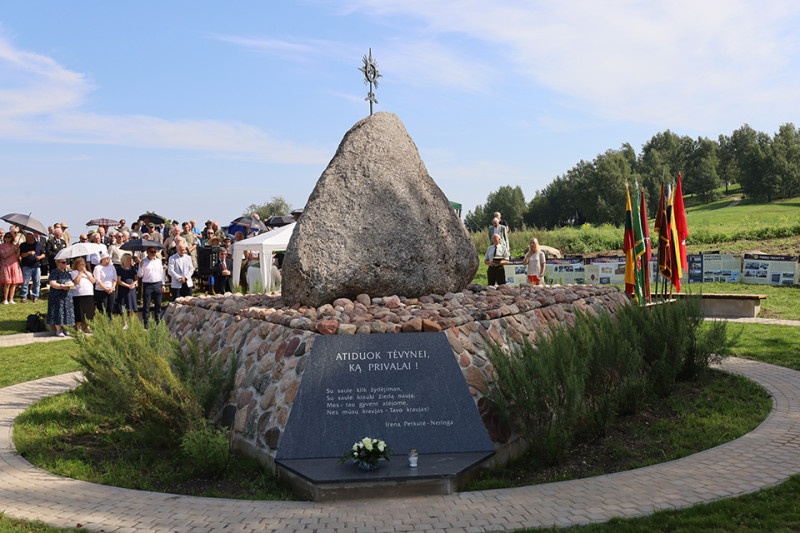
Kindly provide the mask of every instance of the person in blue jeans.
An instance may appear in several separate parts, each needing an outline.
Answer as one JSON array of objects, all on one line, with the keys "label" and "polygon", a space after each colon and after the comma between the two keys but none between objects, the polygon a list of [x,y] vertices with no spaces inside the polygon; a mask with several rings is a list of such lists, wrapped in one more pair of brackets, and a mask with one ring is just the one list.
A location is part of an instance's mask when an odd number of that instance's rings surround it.
[{"label": "person in blue jeans", "polygon": [[[26,241],[20,245],[20,262],[23,278],[23,283],[21,289],[21,299],[22,303],[26,303],[28,298],[29,292],[34,302],[39,300],[40,292],[41,270],[41,261],[46,257],[43,246],[39,240],[35,238],[33,234],[29,232],[25,235]],[[29,291],[29,285],[32,280],[32,287]]]}]

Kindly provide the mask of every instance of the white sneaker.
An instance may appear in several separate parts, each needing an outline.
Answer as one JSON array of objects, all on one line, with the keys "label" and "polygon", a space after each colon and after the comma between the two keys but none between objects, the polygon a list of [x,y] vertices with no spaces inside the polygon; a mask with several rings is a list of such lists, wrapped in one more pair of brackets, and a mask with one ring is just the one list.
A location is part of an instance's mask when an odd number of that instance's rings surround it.
[{"label": "white sneaker", "polygon": [[5,300],[4,302],[3,300],[3,305],[8,305],[9,303],[9,301]]},{"label": "white sneaker", "polygon": [[11,300],[7,303],[12,304],[16,304],[16,302],[12,300]]},{"label": "white sneaker", "polygon": [[124,325],[123,330],[128,330],[128,326],[126,325]]}]

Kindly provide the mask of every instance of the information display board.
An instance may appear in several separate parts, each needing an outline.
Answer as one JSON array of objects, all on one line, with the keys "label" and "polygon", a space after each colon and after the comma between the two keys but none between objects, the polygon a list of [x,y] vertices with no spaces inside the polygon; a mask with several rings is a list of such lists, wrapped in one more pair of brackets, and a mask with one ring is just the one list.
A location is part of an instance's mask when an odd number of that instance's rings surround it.
[{"label": "information display board", "polygon": [[527,265],[523,265],[521,261],[525,258],[519,258],[517,259],[512,259],[508,265],[504,265],[505,275],[507,284],[524,284],[528,283],[527,278]]},{"label": "information display board", "polygon": [[742,280],[742,254],[721,254],[713,252],[704,252],[702,255],[702,282],[720,282],[737,283]]},{"label": "information display board", "polygon": [[585,273],[585,267],[583,258],[558,258],[556,259],[548,259],[546,264],[545,275],[546,284],[586,284]]},{"label": "information display board", "polygon": [[599,257],[588,259],[588,263],[585,267],[585,275],[586,283],[591,284],[609,285],[610,284],[624,284],[625,266],[625,256],[599,256]]},{"label": "information display board", "polygon": [[791,285],[797,283],[798,264],[798,260],[797,256],[792,256],[757,254],[745,254],[743,260],[742,277],[742,281],[747,284]]},{"label": "information display board", "polygon": [[704,256],[701,254],[687,254],[687,262],[688,272],[682,272],[681,282],[696,283],[703,283],[703,266]]}]

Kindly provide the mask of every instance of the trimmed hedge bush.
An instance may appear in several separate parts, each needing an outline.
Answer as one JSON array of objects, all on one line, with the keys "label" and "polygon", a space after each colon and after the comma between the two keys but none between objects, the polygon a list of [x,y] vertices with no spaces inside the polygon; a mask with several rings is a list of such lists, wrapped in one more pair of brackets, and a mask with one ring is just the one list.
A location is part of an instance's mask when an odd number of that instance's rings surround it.
[{"label": "trimmed hedge bush", "polygon": [[82,390],[89,409],[96,413],[123,417],[126,421],[166,447],[176,447],[186,432],[207,428],[206,418],[233,387],[235,360],[224,370],[224,362],[220,354],[210,354],[205,347],[200,348],[193,339],[186,339],[186,353],[175,339],[170,338],[166,326],[162,323],[145,330],[139,321],[133,320],[126,331],[119,317],[111,319],[99,314],[91,323],[93,335],[75,332],[78,354],[73,358],[80,365],[84,375]]},{"label": "trimmed hedge bush", "polygon": [[528,441],[536,454],[548,464],[556,463],[577,434],[589,432],[603,436],[614,417],[621,413],[630,415],[640,409],[648,395],[668,396],[677,380],[692,378],[728,353],[735,341],[727,335],[727,323],[722,321],[705,324],[700,297],[687,297],[672,303],[645,307],[630,305],[619,309],[613,317],[607,313],[596,315],[577,313],[574,326],[556,326],[540,336],[536,347],[526,340],[523,346],[504,350],[497,345],[491,345],[489,356],[497,375],[496,386],[489,392],[489,399],[500,416]]}]

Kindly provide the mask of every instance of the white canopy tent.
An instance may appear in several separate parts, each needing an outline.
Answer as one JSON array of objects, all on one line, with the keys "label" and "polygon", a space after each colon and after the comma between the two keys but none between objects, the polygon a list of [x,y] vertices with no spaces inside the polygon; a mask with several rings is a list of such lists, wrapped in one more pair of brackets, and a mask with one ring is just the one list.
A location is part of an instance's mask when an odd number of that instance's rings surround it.
[{"label": "white canopy tent", "polygon": [[272,286],[272,254],[276,251],[285,251],[297,223],[292,223],[272,231],[267,232],[233,243],[232,247],[233,269],[232,277],[235,284],[239,282],[243,255],[245,251],[254,251],[259,253],[260,273],[260,279],[263,287],[267,290]]}]

